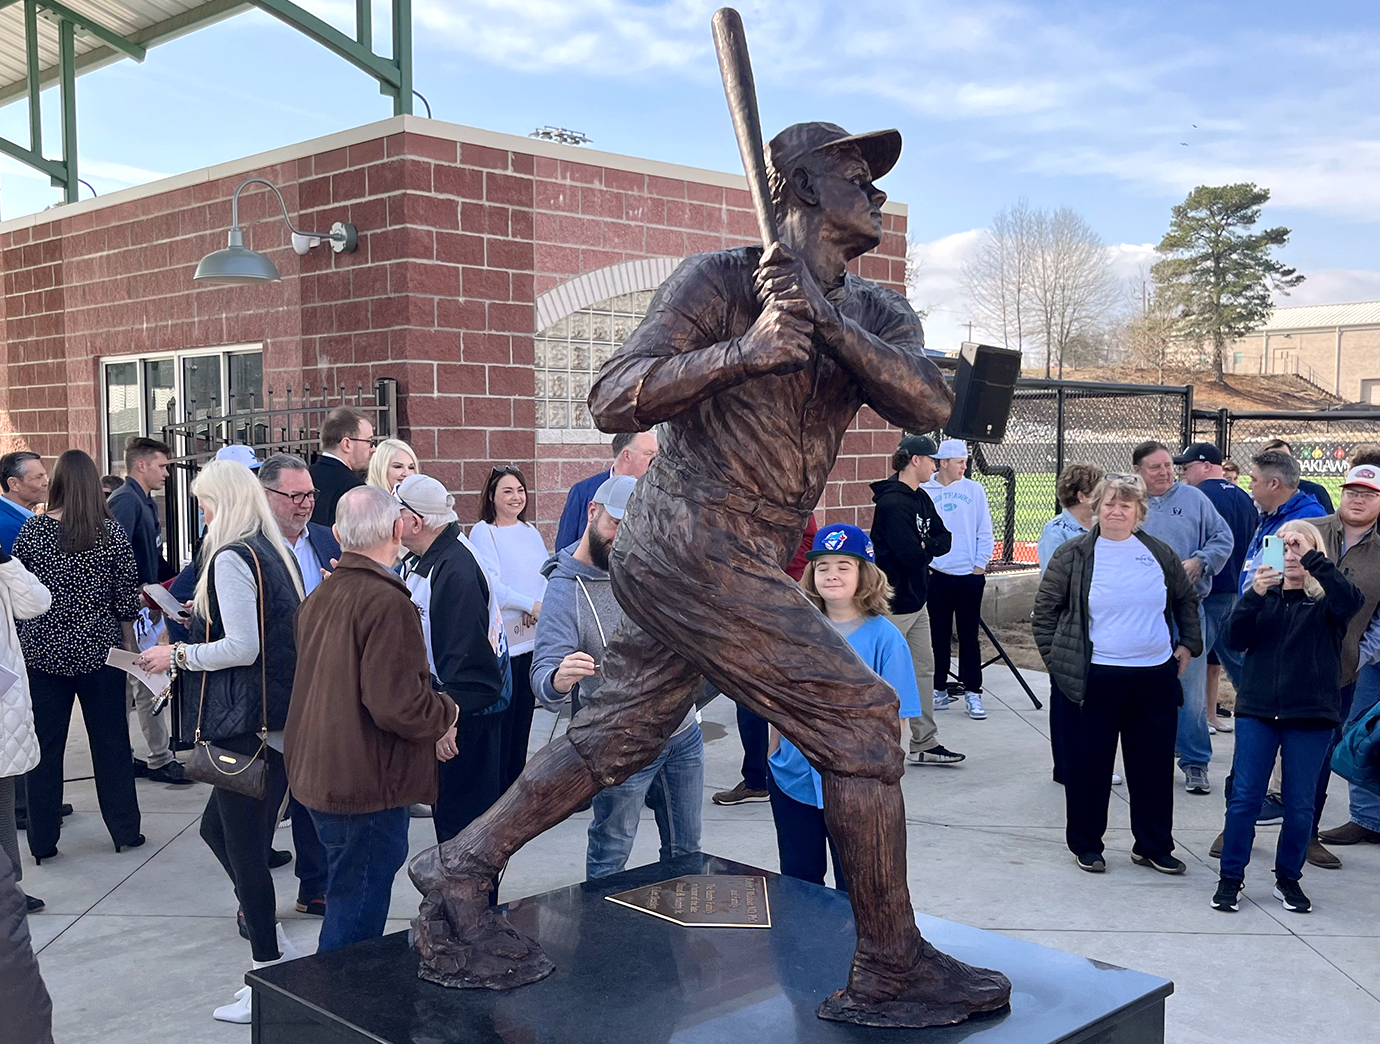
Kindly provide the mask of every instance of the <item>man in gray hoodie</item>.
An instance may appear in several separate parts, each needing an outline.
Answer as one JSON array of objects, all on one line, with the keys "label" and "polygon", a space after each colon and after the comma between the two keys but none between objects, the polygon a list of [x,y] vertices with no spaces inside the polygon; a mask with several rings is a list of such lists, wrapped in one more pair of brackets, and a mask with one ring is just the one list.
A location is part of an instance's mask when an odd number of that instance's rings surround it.
[{"label": "man in gray hoodie", "polygon": [[[632,476],[614,476],[602,482],[588,508],[586,528],[573,552],[559,549],[541,569],[548,582],[537,630],[531,672],[532,690],[545,707],[556,709],[569,700],[577,710],[580,703],[593,699],[604,681],[600,669],[606,643],[624,617],[610,583],[608,554],[636,481]],[[704,750],[697,712],[693,705],[656,759],[622,783],[599,791],[592,799],[593,819],[588,830],[587,879],[592,880],[623,871],[629,857],[649,790],[656,786],[653,804],[661,839],[661,861],[700,851]]]},{"label": "man in gray hoodie", "polygon": [[[1150,441],[1136,446],[1132,455],[1133,468],[1144,481],[1149,495],[1149,512],[1142,530],[1169,544],[1179,556],[1200,600],[1210,592],[1215,575],[1228,563],[1235,543],[1231,529],[1204,493],[1192,486],[1175,480],[1172,454],[1162,443]],[[1184,701],[1179,711],[1176,747],[1187,793],[1210,794],[1207,769],[1212,753],[1206,713],[1206,654],[1192,659],[1180,678]],[[1206,629],[1201,603],[1199,607],[1200,626]]]}]

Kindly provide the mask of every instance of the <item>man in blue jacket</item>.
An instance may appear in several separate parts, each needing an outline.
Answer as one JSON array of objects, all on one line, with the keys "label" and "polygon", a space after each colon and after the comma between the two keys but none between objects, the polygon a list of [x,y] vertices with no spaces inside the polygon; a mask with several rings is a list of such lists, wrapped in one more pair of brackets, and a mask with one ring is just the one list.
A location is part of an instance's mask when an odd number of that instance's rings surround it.
[{"label": "man in blue jacket", "polygon": [[621,433],[614,436],[612,443],[613,464],[609,470],[599,472],[575,483],[570,489],[559,521],[555,549],[558,552],[579,541],[585,529],[588,509],[595,493],[607,479],[624,475],[640,479],[659,450],[655,432],[647,431],[639,433]]},{"label": "man in blue jacket", "polygon": [[1284,523],[1294,519],[1324,518],[1328,512],[1315,496],[1300,488],[1301,470],[1298,462],[1287,450],[1271,449],[1262,452],[1253,459],[1250,474],[1250,493],[1260,511],[1260,520],[1248,547],[1241,571],[1238,590],[1242,594],[1250,587],[1259,562],[1265,536],[1275,534]]},{"label": "man in blue jacket", "polygon": [[30,451],[17,451],[0,456],[0,546],[7,555],[11,552],[15,538],[24,522],[33,515],[37,507],[47,499],[48,476],[39,455]]},{"label": "man in blue jacket", "polygon": [[[1151,441],[1137,445],[1132,454],[1133,469],[1145,481],[1150,507],[1143,531],[1168,543],[1178,555],[1200,601],[1210,592],[1215,575],[1228,563],[1235,542],[1230,528],[1205,495],[1190,485],[1175,481],[1171,454],[1163,444]],[[1206,714],[1206,653],[1193,658],[1180,677],[1184,703],[1180,706],[1176,746],[1187,792],[1206,795],[1211,789],[1207,771],[1212,752]],[[1203,626],[1203,608],[1199,605],[1199,621]]]}]

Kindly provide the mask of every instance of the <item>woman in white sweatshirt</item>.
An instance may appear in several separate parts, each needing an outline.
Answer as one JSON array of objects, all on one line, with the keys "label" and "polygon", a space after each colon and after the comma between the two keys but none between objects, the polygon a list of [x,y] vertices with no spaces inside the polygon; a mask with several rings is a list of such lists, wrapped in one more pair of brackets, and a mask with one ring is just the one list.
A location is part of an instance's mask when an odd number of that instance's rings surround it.
[{"label": "woman in white sweatshirt", "polygon": [[494,467],[480,496],[480,521],[473,526],[469,538],[501,609],[511,657],[512,699],[502,722],[500,781],[503,791],[517,778],[525,764],[535,700],[529,680],[536,628],[547,583],[540,570],[551,555],[535,525],[527,521],[528,499],[526,479],[517,465],[502,465]]},{"label": "woman in white sweatshirt", "polygon": [[[32,619],[48,611],[51,604],[51,593],[20,561],[0,550],[0,661],[0,747],[0,845],[13,863],[17,881],[23,877],[16,831],[15,802],[15,778],[35,767],[40,759],[40,747],[36,736],[26,667],[15,624],[15,619]],[[26,896],[27,912],[36,912],[44,907],[43,901],[32,896]]]}]

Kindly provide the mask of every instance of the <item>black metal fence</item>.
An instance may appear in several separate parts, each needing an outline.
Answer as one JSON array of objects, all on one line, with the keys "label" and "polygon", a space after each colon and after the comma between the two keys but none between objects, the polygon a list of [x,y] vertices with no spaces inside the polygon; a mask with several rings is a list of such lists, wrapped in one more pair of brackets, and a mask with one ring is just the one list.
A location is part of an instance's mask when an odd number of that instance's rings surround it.
[{"label": "black metal fence", "polygon": [[1085,459],[1113,472],[1129,472],[1131,448],[1143,440],[1154,439],[1176,448],[1184,444],[1191,433],[1192,386],[1163,386],[1024,379],[1018,383],[1003,444],[973,446],[971,475],[985,485],[992,514],[996,544],[993,569],[1023,568],[1036,564],[1036,543],[1043,525],[1059,511],[1055,494],[1056,478],[1066,463]]},{"label": "black metal fence", "polygon": [[226,445],[239,444],[250,446],[261,460],[275,453],[293,453],[311,462],[319,448],[320,428],[328,411],[343,405],[353,406],[371,417],[376,438],[392,437],[398,433],[398,388],[394,378],[378,379],[371,390],[358,383],[352,394],[344,384],[335,390],[322,386],[314,391],[308,384],[295,394],[290,386],[278,397],[270,387],[262,408],[234,409],[224,414],[210,413],[193,420],[176,422],[176,402],[168,403],[168,423],[162,427],[162,439],[174,450],[166,494],[165,548],[169,561],[177,564],[191,554],[198,542],[197,507],[189,489],[201,467]]}]

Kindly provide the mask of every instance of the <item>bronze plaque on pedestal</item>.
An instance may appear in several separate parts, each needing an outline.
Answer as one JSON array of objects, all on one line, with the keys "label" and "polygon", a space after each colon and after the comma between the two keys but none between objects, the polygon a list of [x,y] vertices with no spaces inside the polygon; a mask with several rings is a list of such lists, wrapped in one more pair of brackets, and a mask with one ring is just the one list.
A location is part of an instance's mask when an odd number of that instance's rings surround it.
[{"label": "bronze plaque on pedestal", "polygon": [[717,875],[688,875],[608,896],[609,901],[688,927],[771,928],[765,877],[760,876]]}]

